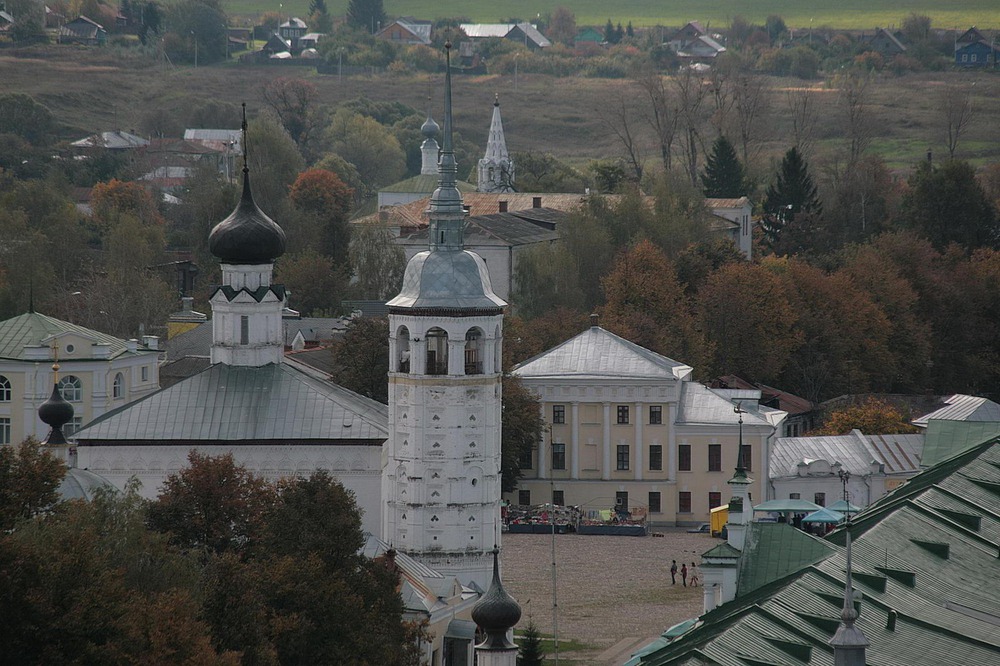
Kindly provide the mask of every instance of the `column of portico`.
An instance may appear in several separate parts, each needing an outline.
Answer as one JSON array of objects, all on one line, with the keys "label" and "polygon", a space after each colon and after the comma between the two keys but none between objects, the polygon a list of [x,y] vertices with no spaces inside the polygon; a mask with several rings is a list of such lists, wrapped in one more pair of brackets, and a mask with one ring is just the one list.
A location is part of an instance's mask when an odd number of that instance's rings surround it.
[{"label": "column of portico", "polygon": [[571,405],[571,479],[579,479],[580,471],[579,434],[579,403],[574,401]]},{"label": "column of portico", "polygon": [[611,431],[610,410],[611,406],[609,402],[603,402],[603,453],[602,480],[610,480],[611,470]]},{"label": "column of portico", "polygon": [[635,473],[634,478],[638,481],[643,480],[644,451],[643,434],[643,415],[642,404],[638,402],[635,405],[636,420],[635,418]]},{"label": "column of portico", "polygon": [[[538,478],[541,479],[547,478],[546,474],[547,456],[547,439],[552,437],[551,428],[548,433],[543,433],[543,436],[539,439],[538,462]],[[544,406],[540,406],[542,420],[545,421],[545,410]]]},{"label": "column of portico", "polygon": [[676,481],[677,465],[677,448],[675,438],[675,404],[671,402],[667,404],[667,422],[668,468],[668,479]]}]

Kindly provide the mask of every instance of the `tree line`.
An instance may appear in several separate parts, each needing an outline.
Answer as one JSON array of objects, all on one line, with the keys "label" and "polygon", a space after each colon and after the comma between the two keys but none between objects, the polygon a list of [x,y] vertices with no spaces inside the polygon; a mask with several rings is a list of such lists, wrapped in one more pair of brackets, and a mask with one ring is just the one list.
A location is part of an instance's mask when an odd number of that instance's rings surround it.
[{"label": "tree line", "polygon": [[593,196],[561,225],[561,244],[532,249],[518,262],[512,299],[517,316],[507,323],[506,349],[516,363],[550,347],[583,329],[587,312],[598,311],[605,327],[652,350],[693,366],[700,380],[732,374],[819,401],[844,393],[887,392],[987,393],[1000,377],[994,351],[1000,341],[996,320],[1000,303],[999,259],[996,209],[969,165],[959,162],[921,166],[896,195],[890,214],[861,234],[848,233],[822,213],[804,163],[793,148],[765,199],[765,224],[755,240],[756,260],[748,262],[729,240],[713,235],[701,194],[681,176],[660,178],[652,196],[632,189],[617,197]]},{"label": "tree line", "polygon": [[0,636],[8,663],[145,663],[273,665],[311,663],[414,666],[420,663],[417,638],[427,638],[424,624],[404,621],[398,570],[390,557],[366,558],[359,510],[352,494],[325,472],[271,484],[235,464],[231,455],[213,457],[191,452],[187,468],[169,477],[156,501],[141,500],[134,485],[123,493],[99,489],[91,502],[60,500],[57,489],[67,469],[32,441],[0,448],[0,598]]}]

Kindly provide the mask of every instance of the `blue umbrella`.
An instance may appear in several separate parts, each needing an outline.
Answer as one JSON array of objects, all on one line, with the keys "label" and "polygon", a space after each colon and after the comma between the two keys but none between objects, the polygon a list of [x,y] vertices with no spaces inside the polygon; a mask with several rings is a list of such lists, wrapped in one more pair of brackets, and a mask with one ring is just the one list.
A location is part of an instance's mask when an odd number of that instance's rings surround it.
[{"label": "blue umbrella", "polygon": [[828,508],[822,508],[806,516],[802,521],[804,523],[816,523],[837,524],[844,520],[844,516],[841,512],[834,511]]},{"label": "blue umbrella", "polygon": [[839,500],[831,504],[826,508],[843,513],[857,513],[863,509],[844,500]]}]

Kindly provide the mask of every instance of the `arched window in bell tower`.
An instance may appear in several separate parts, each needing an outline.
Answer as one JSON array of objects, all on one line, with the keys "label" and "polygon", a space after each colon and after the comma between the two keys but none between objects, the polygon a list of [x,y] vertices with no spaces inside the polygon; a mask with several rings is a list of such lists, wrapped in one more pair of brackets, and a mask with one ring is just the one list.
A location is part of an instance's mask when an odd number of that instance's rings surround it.
[{"label": "arched window in bell tower", "polygon": [[448,372],[448,335],[442,328],[434,327],[429,330],[426,335],[426,375],[446,375]]},{"label": "arched window in bell tower", "polygon": [[464,370],[466,375],[475,375],[483,373],[483,331],[477,327],[468,330],[465,337],[464,364]]},{"label": "arched window in bell tower", "polygon": [[398,372],[403,373],[410,373],[410,339],[407,327],[400,327],[397,336],[397,341],[396,348],[398,364]]}]

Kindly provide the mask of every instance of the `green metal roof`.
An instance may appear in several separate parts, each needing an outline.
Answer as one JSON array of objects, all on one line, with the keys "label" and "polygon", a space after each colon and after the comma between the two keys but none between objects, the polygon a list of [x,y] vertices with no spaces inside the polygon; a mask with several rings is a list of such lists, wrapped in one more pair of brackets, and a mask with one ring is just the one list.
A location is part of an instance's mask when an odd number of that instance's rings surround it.
[{"label": "green metal roof", "polygon": [[93,421],[74,435],[81,446],[118,442],[154,444],[184,441],[281,441],[292,444],[303,440],[356,441],[381,444],[388,436],[387,407],[301,370],[282,363],[249,368],[215,363],[204,371],[137,401],[108,413]]},{"label": "green metal roof", "polygon": [[[127,352],[126,341],[110,335],[35,312],[30,312],[0,322],[0,358],[18,360],[25,360],[24,346],[42,346],[43,340],[64,333],[71,333],[92,339],[95,344],[108,344],[110,351],[110,358],[114,358]],[[151,350],[140,347],[140,352],[147,353]]]},{"label": "green metal roof", "polygon": [[[861,595],[858,625],[872,645],[867,649],[867,663],[880,666],[908,666],[1000,663],[1000,597],[995,592],[1000,571],[1000,439],[991,439],[918,475],[864,512],[852,528],[854,587]],[[830,535],[824,545],[834,551],[785,575],[768,560],[787,557],[787,566],[796,569],[779,525],[753,525],[758,540],[745,549],[746,557],[756,557],[758,565],[741,564],[740,588],[736,599],[702,616],[702,624],[637,661],[644,666],[704,664],[742,666],[749,664],[826,665],[834,663],[829,641],[839,624],[846,576],[843,527]],[[757,576],[757,566],[763,569],[756,589],[743,576]]]},{"label": "green metal roof", "polygon": [[741,596],[827,557],[834,553],[837,548],[828,543],[786,523],[755,522],[748,525],[745,542],[746,557],[741,557],[738,581],[737,595]]},{"label": "green metal roof", "polygon": [[990,437],[1000,435],[1000,422],[946,420],[934,419],[929,421],[925,435],[922,457],[922,465],[928,467],[932,466],[956,454],[975,446]]}]

